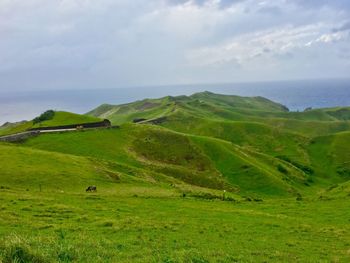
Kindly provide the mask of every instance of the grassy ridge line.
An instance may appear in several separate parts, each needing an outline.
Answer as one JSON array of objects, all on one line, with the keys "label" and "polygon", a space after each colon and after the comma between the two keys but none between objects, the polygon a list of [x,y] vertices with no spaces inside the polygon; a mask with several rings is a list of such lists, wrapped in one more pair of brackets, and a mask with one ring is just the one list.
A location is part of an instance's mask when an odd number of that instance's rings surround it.
[{"label": "grassy ridge line", "polygon": [[[154,118],[156,113],[162,113],[162,116],[167,116],[166,109],[180,109],[194,115],[205,117],[211,117],[219,119],[234,120],[239,120],[243,118],[257,118],[261,119],[266,118],[282,118],[294,120],[315,121],[343,121],[350,120],[350,108],[345,107],[329,109],[316,109],[303,112],[288,112],[284,106],[261,97],[244,97],[216,94],[208,92],[202,92],[188,96],[166,97],[158,99],[147,99],[126,104],[118,105],[102,105],[88,113],[93,116],[104,117],[110,118],[118,124],[122,124],[123,122],[130,121],[134,118]],[[169,110],[170,114],[173,111]]]},{"label": "grassy ridge line", "polygon": [[[257,97],[250,98],[246,97],[230,96],[220,95],[208,92],[198,93],[191,96],[181,96],[173,97],[169,96],[158,99],[148,99],[131,103],[119,105],[102,105],[86,114],[98,117],[110,118],[115,124],[120,124],[126,121],[130,121],[132,117],[143,118],[154,118],[156,113],[162,112],[162,115],[167,114],[165,109],[168,108],[168,112],[172,112],[173,108],[191,107],[201,105],[210,107],[213,109],[218,108],[231,109],[239,109],[240,107],[247,108],[271,110],[282,111],[286,109],[284,107],[269,100]],[[199,112],[197,108],[195,111]]]},{"label": "grassy ridge line", "polygon": [[102,118],[107,118],[112,121],[113,124],[119,125],[128,122],[132,122],[133,119],[138,118],[143,118],[152,119],[156,118],[161,117],[170,113],[174,108],[174,102],[171,101],[169,96],[161,99],[147,99],[130,103],[119,105],[112,105],[104,104],[93,110],[87,113],[88,116],[92,116]]},{"label": "grassy ridge line", "polygon": [[192,108],[187,105],[183,105],[180,109],[168,116],[168,122],[170,122],[178,119],[186,122],[186,119],[199,118],[202,120],[210,120],[218,122],[242,121],[247,122],[264,124],[277,129],[287,132],[296,133],[302,136],[307,136],[312,137],[350,130],[350,121],[346,120],[335,120],[332,116],[332,120],[328,119],[310,118],[294,118],[293,115],[304,115],[304,113],[284,113],[283,117],[279,116],[275,113],[271,112],[249,110],[229,109],[230,110],[217,109],[210,111],[206,111],[202,108]]},{"label": "grassy ridge line", "polygon": [[169,118],[169,120],[161,125],[172,130],[179,131],[185,133],[218,138],[226,140],[243,147],[274,156],[279,156],[283,155],[295,160],[306,165],[309,164],[307,153],[305,149],[310,139],[306,136],[272,127],[268,125],[256,122],[234,121],[222,121],[207,119],[201,119],[192,117],[184,118],[174,116]]},{"label": "grassy ridge line", "polygon": [[[242,121],[248,123],[259,123],[263,125],[267,125],[271,128],[277,129],[285,132],[297,134],[300,136],[308,137],[312,137],[330,134],[350,130],[350,121],[338,121],[340,120],[333,121],[305,120],[301,120],[290,118],[278,118],[274,116],[264,117],[258,117],[250,115],[251,110],[243,114],[237,112],[236,110],[223,113],[222,111],[216,112],[215,114],[203,112],[201,108],[200,113],[190,110],[180,109],[168,116],[167,121],[163,124],[176,129],[176,123],[185,123],[190,127],[196,125],[202,125],[210,121],[218,123],[225,123]],[[187,128],[188,132],[192,129]]]}]

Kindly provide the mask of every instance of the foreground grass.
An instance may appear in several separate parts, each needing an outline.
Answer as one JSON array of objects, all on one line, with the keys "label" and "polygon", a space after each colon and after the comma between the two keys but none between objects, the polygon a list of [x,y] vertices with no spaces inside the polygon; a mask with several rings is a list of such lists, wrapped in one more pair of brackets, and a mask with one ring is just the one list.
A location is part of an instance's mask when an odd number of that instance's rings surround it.
[{"label": "foreground grass", "polygon": [[323,201],[297,201],[289,199],[258,202],[233,202],[213,201],[191,198],[180,198],[172,192],[160,191],[144,188],[131,188],[119,184],[120,191],[112,193],[100,191],[96,193],[73,192],[63,193],[53,191],[43,192],[0,189],[0,262],[31,262],[170,262],[332,262],[350,262],[350,211],[348,207],[349,199],[342,199]]}]

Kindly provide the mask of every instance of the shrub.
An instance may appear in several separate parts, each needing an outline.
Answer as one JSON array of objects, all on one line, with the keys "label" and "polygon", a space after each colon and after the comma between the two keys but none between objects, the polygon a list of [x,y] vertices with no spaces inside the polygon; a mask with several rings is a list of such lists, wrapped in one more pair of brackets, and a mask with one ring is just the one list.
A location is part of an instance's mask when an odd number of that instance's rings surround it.
[{"label": "shrub", "polygon": [[296,197],[296,201],[302,201],[303,199],[301,194],[299,193],[297,193]]},{"label": "shrub", "polygon": [[196,198],[209,200],[218,199],[222,199],[222,197],[214,194],[208,193],[195,193],[191,195],[191,196]]},{"label": "shrub", "polygon": [[350,175],[350,169],[343,167],[337,167],[337,174],[343,177],[349,177]]},{"label": "shrub", "polygon": [[303,171],[305,173],[309,175],[310,175],[314,174],[314,170],[311,168],[307,166],[296,162],[291,160],[289,157],[285,156],[276,156],[276,158],[278,158],[287,162],[289,162],[289,163]]},{"label": "shrub", "polygon": [[284,174],[288,174],[288,170],[283,166],[284,165],[278,164],[277,169],[278,171]]},{"label": "shrub", "polygon": [[35,124],[45,121],[53,119],[53,118],[55,114],[56,113],[52,110],[49,110],[45,112],[40,115],[40,116],[33,119],[33,123]]}]

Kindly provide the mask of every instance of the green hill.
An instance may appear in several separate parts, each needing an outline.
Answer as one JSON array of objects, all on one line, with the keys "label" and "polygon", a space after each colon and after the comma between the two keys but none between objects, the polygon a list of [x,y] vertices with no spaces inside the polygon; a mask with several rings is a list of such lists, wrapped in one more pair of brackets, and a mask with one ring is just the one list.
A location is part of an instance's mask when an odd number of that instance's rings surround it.
[{"label": "green hill", "polygon": [[107,118],[116,124],[121,124],[125,122],[129,122],[136,118],[152,119],[165,116],[170,115],[180,110],[185,110],[193,114],[204,115],[209,115],[213,117],[220,117],[220,114],[228,113],[233,116],[237,115],[231,110],[235,109],[238,111],[241,109],[246,109],[258,111],[263,110],[282,112],[288,111],[285,107],[261,97],[253,97],[255,98],[221,95],[207,92],[197,93],[191,96],[182,96],[172,97],[170,96],[159,99],[147,99],[128,104],[118,105],[102,105],[86,114],[102,118]]},{"label": "green hill", "polygon": [[234,193],[261,195],[277,195],[281,196],[294,195],[300,191],[307,191],[310,175],[306,171],[306,165],[291,161],[286,158],[276,157],[259,152],[252,148],[243,147],[228,141],[205,136],[190,135],[174,132],[170,130],[149,125],[125,124],[119,129],[84,131],[60,134],[45,134],[27,141],[23,145],[33,148],[95,158],[123,164],[140,169],[145,173],[149,172],[161,174],[165,177],[177,179],[189,184],[214,189],[225,189]]},{"label": "green hill", "polygon": [[41,122],[35,123],[32,128],[45,127],[56,126],[65,125],[96,122],[101,121],[101,119],[95,117],[84,115],[67,112],[61,111],[55,111],[52,119],[45,120]]},{"label": "green hill", "polygon": [[[294,196],[298,194],[310,195],[330,185],[346,181],[348,172],[347,163],[350,159],[348,155],[343,153],[348,145],[348,140],[342,139],[341,143],[336,144],[344,135],[338,131],[347,130],[349,124],[346,118],[347,108],[318,109],[301,112],[289,112],[286,107],[261,97],[244,97],[221,95],[203,91],[189,96],[166,97],[158,99],[149,99],[121,105],[103,105],[85,115],[79,115],[63,112],[56,112],[53,118],[31,126],[41,127],[83,122],[95,121],[101,118],[108,118],[115,124],[122,124],[120,129],[81,131],[62,134],[47,134],[24,141],[23,146],[47,151],[80,156],[113,163],[140,171],[145,174],[156,174],[160,181],[177,180],[185,184],[211,189],[224,190],[242,195],[271,196]],[[333,155],[342,156],[342,161],[335,159]],[[135,119],[142,120],[137,124],[131,124]]]},{"label": "green hill", "polygon": [[261,97],[244,97],[216,94],[208,92],[203,92],[188,96],[166,97],[158,99],[147,99],[131,103],[119,105],[102,105],[86,114],[86,115],[102,118],[108,118],[114,124],[121,124],[131,122],[134,120],[143,120],[143,122],[151,122],[156,120],[156,123],[163,123],[168,127],[176,128],[172,121],[190,123],[196,118],[200,119],[199,123],[211,121],[240,121],[266,124],[274,128],[296,133],[305,136],[319,136],[349,130],[350,126],[349,115],[350,109],[345,107],[341,108],[315,109],[302,112],[289,112],[287,108],[282,105]]},{"label": "green hill", "polygon": [[[322,260],[326,262],[336,258],[345,262],[349,259],[348,249],[349,235],[348,183],[335,184],[320,193],[315,201],[308,198],[296,201],[285,196],[285,190],[292,185],[300,187],[297,176],[294,182],[282,182],[269,164],[274,161],[267,156],[260,156],[260,161],[252,159],[261,154],[245,152],[228,142],[206,137],[192,136],[186,137],[192,142],[183,149],[174,149],[179,159],[171,159],[164,149],[158,149],[158,143],[164,143],[164,137],[173,139],[181,145],[189,142],[182,136],[159,134],[167,130],[145,126],[146,134],[153,130],[157,135],[142,143],[151,143],[150,150],[137,147],[126,151],[141,158],[139,166],[131,165],[132,161],[111,161],[121,148],[117,147],[104,155],[102,149],[109,149],[99,142],[104,137],[123,146],[122,140],[130,133],[121,130],[105,130],[43,135],[29,141],[27,145],[0,144],[0,260],[4,262],[128,262],[136,260],[140,262],[209,262],[254,259],[254,261],[285,262],[296,259],[303,262]],[[256,193],[267,192],[271,198],[262,200],[251,194],[241,199],[237,194],[227,193],[225,201],[221,200],[224,192],[194,186],[151,171],[152,163],[165,158],[166,165],[181,166],[196,170],[198,164],[204,165],[204,169],[213,169],[210,165],[215,165],[221,173],[226,173],[229,182],[234,182]],[[85,188],[90,185],[97,185],[97,192],[85,193]],[[47,150],[32,149],[35,142]],[[205,160],[200,158],[210,158],[211,164],[201,164]],[[51,149],[46,143],[50,140],[56,143]],[[58,152],[59,145],[70,154]],[[291,173],[293,168],[281,162]],[[89,149],[89,139],[96,138]],[[246,173],[237,174],[242,168]],[[185,156],[196,155],[194,159]],[[71,141],[85,146],[80,147]],[[79,135],[85,139],[80,140]]]},{"label": "green hill", "polygon": [[[89,131],[60,134],[46,134],[29,140],[23,144],[27,146],[46,150],[72,154],[80,156],[86,156],[98,159],[125,164],[137,168],[141,169],[146,173],[150,171],[181,180],[194,185],[217,189],[222,189],[225,183],[210,162],[210,161],[195,145],[191,145],[188,137],[164,130],[160,130],[153,127],[141,127],[134,125],[129,125],[116,129]],[[171,155],[168,151],[172,151]]]},{"label": "green hill", "polygon": [[1,173],[1,185],[4,187],[23,189],[39,190],[40,186],[44,190],[54,190],[71,191],[79,189],[81,192],[85,186],[90,184],[95,185],[106,185],[115,183],[119,177],[117,172],[113,172],[97,162],[76,156],[42,151],[34,149],[8,145],[0,145]]},{"label": "green hill", "polygon": [[[350,258],[348,249],[349,233],[350,132],[349,108],[316,109],[303,112],[289,112],[287,108],[264,98],[229,96],[204,92],[188,96],[166,97],[158,99],[149,99],[121,105],[103,105],[84,115],[62,112],[49,112],[32,121],[6,125],[0,128],[0,134],[16,133],[35,127],[46,127],[98,121],[106,117],[119,127],[42,134],[17,143],[0,143],[0,262],[235,262],[334,262],[348,262]],[[97,185],[97,192],[85,193],[88,185]]]},{"label": "green hill", "polygon": [[[103,118],[109,118],[113,123],[122,125],[120,129],[83,131],[61,134],[47,134],[25,141],[22,145],[26,147],[115,163],[121,166],[140,171],[145,174],[157,175],[160,181],[177,180],[185,184],[211,189],[226,190],[233,193],[267,196],[293,196],[301,193],[308,195],[334,184],[348,180],[348,164],[350,157],[345,153],[348,146],[347,133],[349,123],[347,119],[348,108],[315,109],[302,112],[289,112],[286,107],[261,97],[240,97],[203,92],[188,96],[166,97],[158,99],[149,99],[121,105],[103,105],[85,115],[81,115],[65,112],[47,112],[30,122],[24,122],[14,125],[8,125],[1,130],[2,134],[13,133],[36,127],[45,127],[97,121]],[[139,124],[130,124],[137,119]]]},{"label": "green hill", "polygon": [[4,126],[0,126],[0,136],[23,132],[29,129],[33,128],[46,127],[66,125],[75,124],[86,123],[97,122],[102,120],[96,117],[78,114],[62,111],[55,111],[49,119],[38,122],[32,121],[26,121],[12,124],[8,123]]},{"label": "green hill", "polygon": [[312,122],[345,122],[350,120],[350,107],[343,107],[320,109],[313,109],[302,112],[291,112],[284,106],[262,97],[241,97],[237,96],[216,94],[209,92],[202,92],[196,93],[190,96],[178,96],[174,97],[170,96],[158,99],[147,99],[126,104],[118,105],[114,105],[104,104],[86,114],[101,118],[109,118],[116,124],[120,124],[131,121],[135,118],[141,118],[150,119],[182,113],[189,113],[193,116],[199,117],[214,118],[224,120],[243,120],[245,121],[252,120],[264,123],[264,119],[281,120],[287,119],[288,120]]},{"label": "green hill", "polygon": [[[332,136],[339,137],[341,133],[350,130],[349,113],[349,108],[339,108],[313,109],[302,112],[289,112],[286,107],[261,97],[246,97],[230,96],[203,92],[188,96],[166,97],[159,99],[150,99],[117,106],[109,105],[103,105],[87,114],[94,116],[110,118],[116,124],[131,122],[136,119],[144,120],[140,123],[147,123],[156,124],[182,134],[191,135],[192,140],[198,136],[207,140],[215,138],[224,143],[230,143],[246,155],[253,155],[252,159],[261,162],[262,156],[270,158],[269,168],[274,167],[278,161],[286,163],[304,175],[304,185],[323,186],[348,179],[342,175],[347,173],[344,163],[350,161],[350,157],[340,148],[333,149],[336,154],[344,157],[343,163],[339,163],[327,154],[324,149],[330,150],[332,146],[327,141],[321,142],[323,136]],[[253,185],[251,181],[243,183],[245,179],[238,183],[230,179],[234,185]],[[235,166],[235,173],[243,173],[244,169]],[[344,139],[341,144],[346,148],[350,143]],[[222,174],[228,178],[231,172],[225,170]],[[211,156],[209,151],[207,155],[212,162],[215,156]],[[257,169],[261,172],[253,171],[254,175],[261,174],[262,169]],[[231,160],[223,163],[235,163]],[[274,161],[275,165],[271,165]]]}]

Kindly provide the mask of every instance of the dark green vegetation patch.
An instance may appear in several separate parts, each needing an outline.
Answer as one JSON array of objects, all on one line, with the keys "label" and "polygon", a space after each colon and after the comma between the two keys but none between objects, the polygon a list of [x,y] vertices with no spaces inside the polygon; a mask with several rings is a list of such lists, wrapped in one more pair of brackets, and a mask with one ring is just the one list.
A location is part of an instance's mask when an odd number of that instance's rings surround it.
[{"label": "dark green vegetation patch", "polygon": [[51,120],[54,118],[55,112],[53,110],[49,110],[43,113],[39,116],[33,119],[33,123],[34,125],[41,122]]}]

